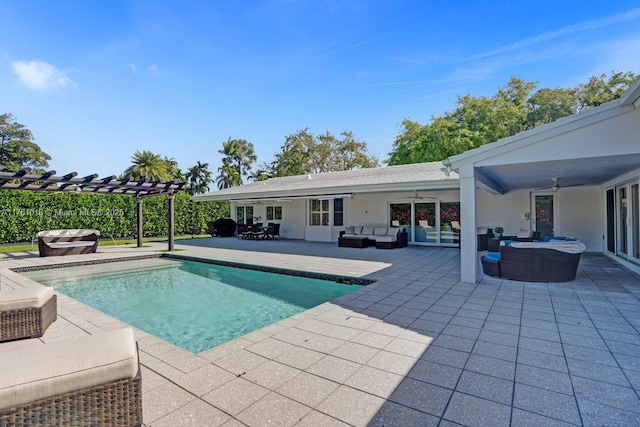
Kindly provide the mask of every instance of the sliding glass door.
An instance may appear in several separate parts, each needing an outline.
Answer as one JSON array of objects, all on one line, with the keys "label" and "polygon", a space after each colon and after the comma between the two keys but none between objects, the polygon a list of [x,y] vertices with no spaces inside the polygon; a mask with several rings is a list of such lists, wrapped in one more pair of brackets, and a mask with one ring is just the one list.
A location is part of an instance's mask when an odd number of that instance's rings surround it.
[{"label": "sliding glass door", "polygon": [[627,209],[627,185],[617,187],[618,199],[618,246],[617,251],[618,255],[627,255],[628,251]]},{"label": "sliding glass door", "polygon": [[412,241],[416,243],[421,243],[438,244],[438,234],[436,226],[436,202],[430,203],[415,203],[414,226],[413,228],[414,232],[414,237]]},{"label": "sliding glass door", "polygon": [[631,258],[636,261],[640,261],[640,211],[639,184],[636,183],[631,185],[631,249]]},{"label": "sliding glass door", "polygon": [[630,182],[618,185],[606,191],[606,250],[624,259],[640,263],[640,181],[636,179]]},{"label": "sliding glass door", "polygon": [[390,226],[401,226],[407,229],[409,242],[413,244],[422,245],[459,246],[460,238],[460,202],[424,202],[420,200],[409,202],[389,204]]}]

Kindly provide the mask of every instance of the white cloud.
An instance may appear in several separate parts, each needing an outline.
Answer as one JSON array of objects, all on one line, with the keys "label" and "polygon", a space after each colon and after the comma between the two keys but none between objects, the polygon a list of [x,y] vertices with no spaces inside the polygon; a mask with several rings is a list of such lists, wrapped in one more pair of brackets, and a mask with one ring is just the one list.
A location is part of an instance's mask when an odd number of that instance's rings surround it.
[{"label": "white cloud", "polygon": [[137,65],[134,63],[129,63],[127,64],[131,71],[135,74],[137,73]]},{"label": "white cloud", "polygon": [[148,67],[148,71],[149,71],[155,74],[158,73],[159,69],[159,67],[155,64],[153,64]]},{"label": "white cloud", "polygon": [[604,27],[624,22],[636,20],[640,18],[640,8],[636,8],[624,13],[613,15],[596,20],[584,21],[555,30],[542,33],[532,37],[528,38],[473,56],[471,59],[475,59],[499,55],[548,42],[563,37],[582,32]]},{"label": "white cloud", "polygon": [[54,66],[45,62],[39,61],[32,61],[28,62],[22,61],[16,61],[12,63],[14,71],[23,85],[30,89],[38,91],[48,91],[67,87],[75,84],[65,73]]}]

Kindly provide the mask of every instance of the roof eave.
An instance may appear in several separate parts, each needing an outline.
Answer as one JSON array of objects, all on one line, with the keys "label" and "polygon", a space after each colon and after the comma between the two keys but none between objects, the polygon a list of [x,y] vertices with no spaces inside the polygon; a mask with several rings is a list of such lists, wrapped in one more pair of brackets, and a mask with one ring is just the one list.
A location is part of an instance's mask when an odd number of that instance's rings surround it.
[{"label": "roof eave", "polygon": [[336,194],[350,193],[354,194],[401,191],[410,191],[419,190],[423,191],[434,190],[444,190],[459,189],[459,178],[449,178],[451,179],[432,181],[417,181],[383,185],[378,184],[338,187],[328,187],[309,189],[283,190],[279,190],[255,192],[239,192],[218,194],[221,192],[209,193],[192,197],[192,200],[196,202],[205,201],[223,201],[237,199],[256,199],[294,197],[317,196]]}]

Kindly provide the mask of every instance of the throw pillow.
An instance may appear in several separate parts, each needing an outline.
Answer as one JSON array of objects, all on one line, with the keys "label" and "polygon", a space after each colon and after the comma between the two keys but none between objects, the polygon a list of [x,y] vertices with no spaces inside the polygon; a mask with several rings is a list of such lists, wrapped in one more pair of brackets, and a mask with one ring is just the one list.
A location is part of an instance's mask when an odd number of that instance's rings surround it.
[{"label": "throw pillow", "polygon": [[374,227],[364,226],[363,226],[361,234],[364,235],[373,235],[374,231]]},{"label": "throw pillow", "polygon": [[480,235],[488,234],[488,227],[478,227],[477,230],[477,234]]},{"label": "throw pillow", "polygon": [[529,238],[533,237],[533,231],[531,230],[524,229],[520,229],[518,233],[517,234],[517,238]]}]

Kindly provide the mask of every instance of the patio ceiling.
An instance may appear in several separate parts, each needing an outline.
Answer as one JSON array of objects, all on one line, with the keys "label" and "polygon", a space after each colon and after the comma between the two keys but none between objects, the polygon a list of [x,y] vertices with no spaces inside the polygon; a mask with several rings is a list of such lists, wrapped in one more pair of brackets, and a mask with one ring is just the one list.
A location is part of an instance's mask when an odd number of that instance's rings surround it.
[{"label": "patio ceiling", "polygon": [[479,172],[495,184],[495,189],[501,192],[506,192],[519,189],[540,189],[553,187],[553,178],[559,178],[559,186],[600,185],[612,179],[637,169],[640,164],[640,153],[604,157],[567,159],[552,161],[548,161],[487,166],[476,167]]}]

